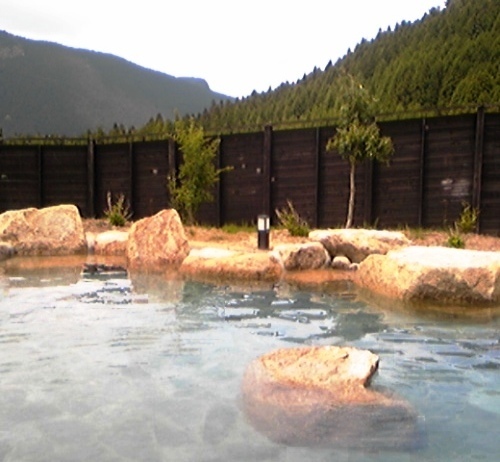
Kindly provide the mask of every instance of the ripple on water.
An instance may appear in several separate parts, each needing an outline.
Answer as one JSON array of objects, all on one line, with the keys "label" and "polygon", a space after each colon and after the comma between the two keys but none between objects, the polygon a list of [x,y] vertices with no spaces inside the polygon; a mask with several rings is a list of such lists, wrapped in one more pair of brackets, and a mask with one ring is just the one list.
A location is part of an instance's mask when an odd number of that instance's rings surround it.
[{"label": "ripple on water", "polygon": [[[353,293],[307,293],[286,286],[254,293],[188,282],[175,285],[175,298],[169,293],[168,284],[158,284],[158,294],[146,284],[141,287],[141,304],[133,284],[126,278],[86,278],[64,285],[59,277],[44,273],[42,283],[32,287],[34,276],[25,279],[21,273],[3,280],[0,310],[0,460],[42,460],[41,453],[53,460],[75,460],[70,456],[79,453],[81,460],[206,460],[325,460],[397,461],[415,457],[421,460],[492,460],[498,447],[499,382],[500,358],[497,323],[478,323],[386,313],[360,302]],[[241,379],[247,364],[262,353],[299,343],[321,345],[343,344],[370,349],[381,357],[380,369],[373,386],[390,389],[410,401],[425,423],[429,442],[415,453],[374,451],[345,452],[335,447],[318,448],[313,445],[298,447],[276,444],[249,426],[239,407]]]}]

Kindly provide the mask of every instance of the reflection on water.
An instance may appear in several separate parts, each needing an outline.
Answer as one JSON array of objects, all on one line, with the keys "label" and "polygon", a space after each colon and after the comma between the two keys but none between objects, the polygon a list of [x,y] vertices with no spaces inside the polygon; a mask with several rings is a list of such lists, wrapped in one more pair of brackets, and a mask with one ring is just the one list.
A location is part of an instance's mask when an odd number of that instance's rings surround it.
[{"label": "reflection on water", "polygon": [[[0,271],[0,461],[196,461],[213,460],[306,461],[495,460],[499,450],[497,430],[500,419],[500,350],[498,317],[478,321],[450,316],[426,316],[363,301],[353,292],[326,291],[311,294],[286,285],[247,292],[244,288],[220,287],[183,281],[172,275],[148,277],[117,272],[81,275],[83,260],[59,259],[25,259],[1,263]],[[241,407],[241,381],[247,365],[256,357],[275,348],[300,344],[353,346],[370,349],[381,357],[380,368],[373,385],[390,389],[411,403],[425,426],[428,441],[411,451],[357,450],[340,447],[317,447],[313,444],[280,444],[272,441],[250,425]]]}]

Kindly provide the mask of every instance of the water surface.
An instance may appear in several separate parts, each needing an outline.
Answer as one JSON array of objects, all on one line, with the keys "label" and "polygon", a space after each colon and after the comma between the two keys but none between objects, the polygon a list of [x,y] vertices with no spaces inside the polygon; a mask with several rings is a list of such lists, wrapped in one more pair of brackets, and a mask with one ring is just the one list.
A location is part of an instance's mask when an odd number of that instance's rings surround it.
[{"label": "water surface", "polygon": [[[500,421],[500,350],[498,318],[490,316],[477,319],[406,312],[390,306],[379,307],[361,300],[349,285],[316,292],[304,291],[285,285],[254,290],[181,281],[172,276],[127,278],[126,273],[81,275],[82,261],[41,259],[21,267],[13,260],[0,266],[0,460],[4,462],[37,461],[333,461],[494,461],[500,452],[498,433]],[[251,425],[243,413],[240,398],[241,382],[246,366],[256,357],[273,349],[302,344],[319,345],[349,345],[372,350],[381,357],[380,368],[373,385],[388,388],[410,402],[418,414],[426,436],[414,449],[392,451],[275,444]]]}]

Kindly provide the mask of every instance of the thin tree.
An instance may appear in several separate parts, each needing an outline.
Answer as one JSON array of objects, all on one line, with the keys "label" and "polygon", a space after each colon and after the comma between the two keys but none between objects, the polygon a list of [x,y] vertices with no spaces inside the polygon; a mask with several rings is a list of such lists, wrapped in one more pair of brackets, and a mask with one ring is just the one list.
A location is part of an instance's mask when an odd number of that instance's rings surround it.
[{"label": "thin tree", "polygon": [[348,161],[350,166],[349,184],[350,188],[347,217],[345,227],[350,228],[353,223],[355,204],[356,185],[355,181],[357,165],[366,160],[375,160],[387,163],[394,152],[392,141],[389,137],[381,135],[375,119],[375,102],[367,90],[351,76],[343,76],[340,86],[340,94],[338,100],[339,123],[334,136],[328,140],[326,148],[329,151],[335,151]]},{"label": "thin tree", "polygon": [[191,225],[195,223],[195,216],[201,204],[213,200],[212,188],[218,181],[221,173],[230,170],[230,168],[216,169],[215,160],[220,142],[218,138],[207,138],[202,127],[196,124],[192,118],[189,121],[177,120],[174,127],[174,137],[182,153],[182,160],[177,177],[168,177],[168,186],[172,206],[177,209],[184,221]]}]

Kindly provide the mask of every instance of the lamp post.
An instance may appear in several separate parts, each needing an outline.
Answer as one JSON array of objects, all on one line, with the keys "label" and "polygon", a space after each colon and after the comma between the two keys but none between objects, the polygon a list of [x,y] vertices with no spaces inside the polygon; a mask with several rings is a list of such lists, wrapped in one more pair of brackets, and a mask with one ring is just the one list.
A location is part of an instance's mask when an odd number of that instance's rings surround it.
[{"label": "lamp post", "polygon": [[269,249],[269,241],[270,221],[269,216],[265,215],[259,215],[257,219],[258,239],[258,249],[265,250]]}]

